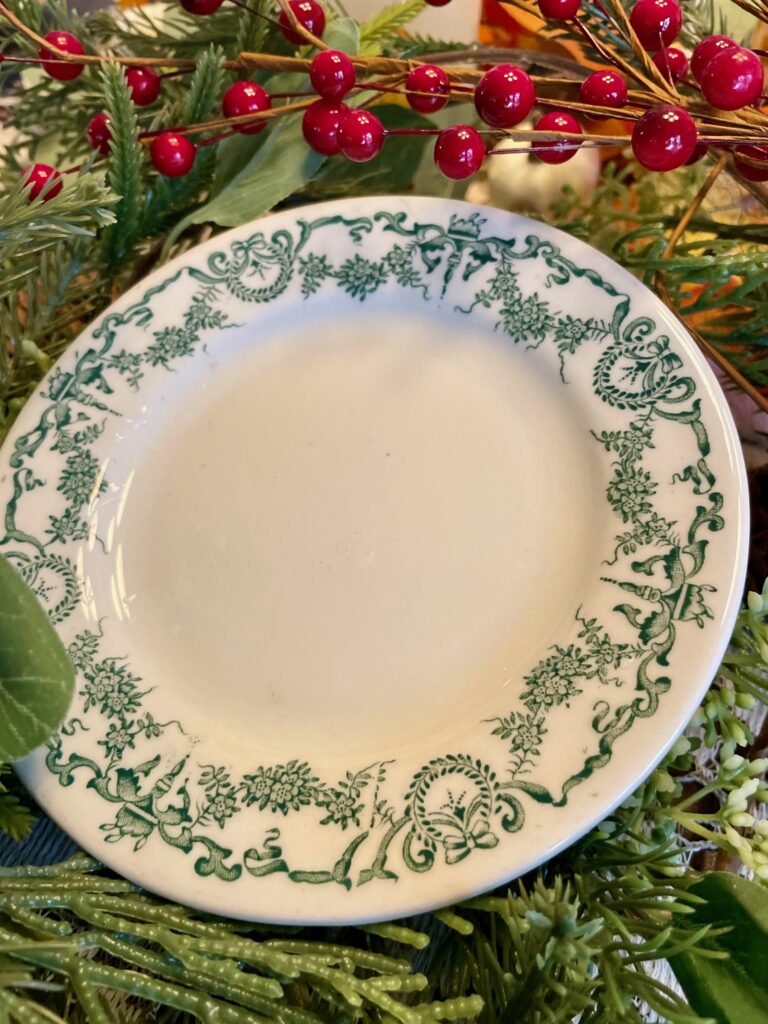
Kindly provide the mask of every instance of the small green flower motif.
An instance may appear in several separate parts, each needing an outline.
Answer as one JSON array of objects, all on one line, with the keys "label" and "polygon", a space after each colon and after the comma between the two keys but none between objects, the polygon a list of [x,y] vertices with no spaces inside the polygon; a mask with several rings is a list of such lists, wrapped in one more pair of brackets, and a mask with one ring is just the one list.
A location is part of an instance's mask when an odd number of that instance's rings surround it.
[{"label": "small green flower motif", "polygon": [[64,543],[67,539],[78,540],[86,539],[88,535],[88,524],[82,519],[78,515],[72,507],[68,507],[61,516],[49,515],[50,526],[45,532],[50,535],[52,543]]},{"label": "small green flower motif", "polygon": [[576,647],[572,645],[563,650],[559,649],[553,661],[553,667],[556,674],[569,678],[591,675],[592,670],[589,664],[589,656]]},{"label": "small green flower motif", "polygon": [[563,704],[567,705],[570,700],[582,692],[575,685],[572,680],[564,676],[558,675],[553,666],[549,666],[545,669],[526,677],[526,681],[528,688],[523,694],[521,698],[526,705],[532,708],[541,707],[548,709]]},{"label": "small green flower motif", "polygon": [[546,732],[543,723],[532,715],[521,716],[513,730],[510,739],[510,749],[528,755],[539,754],[539,746],[543,736]]},{"label": "small green flower motif", "polygon": [[86,681],[79,695],[85,697],[84,711],[98,705],[100,711],[108,717],[121,717],[128,713],[132,713],[140,707],[142,694],[138,692],[135,684],[139,678],[132,675],[126,667],[113,658],[108,658],[85,672]]},{"label": "small green flower motif", "polygon": [[607,494],[608,501],[625,522],[635,519],[639,514],[652,511],[652,506],[647,499],[655,493],[656,485],[648,472],[640,469],[619,467],[608,487]]},{"label": "small green flower motif", "polygon": [[245,792],[243,799],[247,806],[257,802],[262,811],[268,807],[274,812],[278,811],[286,815],[290,810],[295,811],[310,803],[315,795],[318,778],[312,775],[310,765],[292,760],[286,765],[279,765],[268,768],[259,768],[255,773],[244,776]]},{"label": "small green flower motif", "polygon": [[362,802],[356,802],[357,794],[336,789],[332,789],[323,794],[320,804],[328,813],[321,821],[321,825],[332,824],[340,825],[344,831],[351,823],[358,827],[360,823],[359,816],[364,806]]},{"label": "small green flower motif", "polygon": [[646,449],[654,448],[653,439],[653,430],[646,424],[632,424],[630,429],[622,433],[622,440],[620,452],[621,457],[629,459],[633,461],[640,458]]},{"label": "small green flower motif", "polygon": [[292,761],[284,768],[278,768],[269,798],[270,805],[273,810],[278,810],[285,814],[290,810],[298,811],[302,805],[310,804],[314,791],[314,785],[318,782],[317,778],[311,775],[311,770],[308,764]]},{"label": "small green flower motif", "polygon": [[165,368],[169,368],[170,362],[174,359],[188,355],[192,350],[197,339],[195,334],[189,330],[177,327],[168,327],[154,333],[155,341],[146,350],[146,361],[153,366],[163,365]]},{"label": "small green flower motif", "polygon": [[88,451],[77,451],[68,457],[59,479],[57,490],[63,494],[74,508],[78,508],[87,502],[94,491],[99,470],[99,464],[96,458]]},{"label": "small green flower motif", "polygon": [[336,275],[340,285],[352,297],[364,301],[366,297],[376,291],[386,279],[386,271],[382,264],[366,260],[358,254],[344,262]]},{"label": "small green flower motif", "polygon": [[620,460],[635,461],[641,457],[645,449],[654,447],[653,442],[653,430],[645,423],[633,423],[628,430],[614,431],[604,431],[595,437],[604,446],[606,451],[615,453],[619,456]]},{"label": "small green flower motif", "polygon": [[124,349],[119,352],[112,355],[108,358],[107,363],[116,369],[118,373],[125,377],[130,387],[134,389],[138,388],[139,382],[143,375],[141,368],[141,356],[137,353],[130,353]]},{"label": "small green flower motif", "polygon": [[522,300],[517,301],[510,305],[505,305],[502,309],[502,323],[507,334],[511,336],[515,342],[526,342],[534,346],[540,344],[553,327],[554,319],[549,310],[548,303],[539,300],[538,295],[534,294]]},{"label": "small green flower motif", "polygon": [[134,723],[132,721],[128,722],[111,723],[104,740],[99,740],[98,743],[104,746],[107,753],[110,758],[120,759],[124,753],[125,749],[134,747],[134,742],[135,734],[132,730]]},{"label": "small green flower motif", "polygon": [[197,295],[193,300],[185,315],[184,323],[186,328],[192,332],[207,329],[224,327],[229,316],[221,310],[215,310],[203,296]]},{"label": "small green flower motif", "polygon": [[69,646],[67,650],[70,662],[76,670],[82,670],[92,666],[93,659],[98,650],[99,642],[99,637],[86,629],[83,633],[77,634],[74,641]]},{"label": "small green flower motif", "polygon": [[235,815],[238,809],[234,792],[231,788],[219,790],[216,794],[209,802],[206,808],[206,813],[213,817],[218,824],[220,828],[224,828],[226,821]]},{"label": "small green flower motif", "polygon": [[118,687],[105,696],[101,710],[108,717],[123,717],[127,714],[134,713],[141,705],[141,695],[137,693],[135,687],[129,683],[121,683]]},{"label": "small green flower motif", "polygon": [[306,298],[316,293],[321,286],[324,280],[331,276],[333,272],[330,263],[325,255],[310,254],[307,256],[299,259],[299,272],[302,278],[302,296]]},{"label": "small green flower motif", "polygon": [[555,327],[555,338],[561,355],[568,354],[573,355],[584,341],[589,338],[595,327],[594,320],[585,321],[567,314],[558,320]]},{"label": "small green flower motif", "polygon": [[63,429],[58,432],[56,441],[52,448],[53,451],[58,451],[65,454],[72,452],[81,445],[76,435],[71,433]]},{"label": "small green flower motif", "polygon": [[414,249],[395,245],[384,258],[383,263],[387,271],[393,275],[401,286],[421,289],[426,298],[428,290],[419,273],[413,264]]},{"label": "small green flower motif", "polygon": [[518,282],[518,272],[512,269],[512,265],[504,260],[498,268],[492,280],[488,294],[490,299],[502,302],[505,306],[514,307],[521,301],[522,297]]},{"label": "small green flower motif", "polygon": [[244,774],[244,789],[243,802],[248,806],[258,803],[260,809],[265,809],[269,802],[269,797],[274,780],[272,768],[259,767],[254,774]]}]

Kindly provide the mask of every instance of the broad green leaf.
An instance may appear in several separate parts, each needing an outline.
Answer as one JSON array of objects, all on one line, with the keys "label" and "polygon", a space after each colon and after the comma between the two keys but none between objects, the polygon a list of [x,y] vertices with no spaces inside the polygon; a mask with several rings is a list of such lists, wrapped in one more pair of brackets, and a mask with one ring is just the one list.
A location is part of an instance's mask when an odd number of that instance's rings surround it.
[{"label": "broad green leaf", "polygon": [[40,603],[6,559],[0,555],[0,762],[12,762],[26,755],[46,740],[57,729],[68,709],[74,688],[74,673],[66,652]]},{"label": "broad green leaf", "polygon": [[698,1014],[711,1018],[719,1024],[768,1024],[768,891],[761,886],[731,873],[712,872],[691,887],[691,892],[705,900],[702,904],[694,906],[693,912],[685,917],[685,927],[710,926],[716,934],[707,935],[701,944],[701,948],[726,954],[723,959],[704,958],[693,953],[684,953],[672,958],[671,964],[691,1006]]},{"label": "broad green leaf", "polygon": [[360,46],[360,28],[357,22],[349,17],[334,18],[328,27],[323,39],[331,49],[340,50],[351,55],[357,54]]},{"label": "broad green leaf", "polygon": [[232,177],[229,183],[205,205],[194,211],[175,226],[164,245],[164,256],[177,237],[190,225],[212,222],[224,227],[234,227],[255,219],[304,186],[313,177],[324,161],[324,157],[310,150],[303,137],[300,117],[290,116],[270,127],[268,138],[241,171]]}]

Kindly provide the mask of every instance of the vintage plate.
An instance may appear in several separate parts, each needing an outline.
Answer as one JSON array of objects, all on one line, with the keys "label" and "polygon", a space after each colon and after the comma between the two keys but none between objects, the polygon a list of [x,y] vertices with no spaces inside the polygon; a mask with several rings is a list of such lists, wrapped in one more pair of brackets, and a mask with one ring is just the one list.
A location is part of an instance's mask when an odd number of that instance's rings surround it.
[{"label": "vintage plate", "polygon": [[550,228],[509,214],[441,200],[385,198],[347,201],[289,211],[224,234],[160,270],[121,299],[73,345],[30,400],[2,452],[3,551],[44,602],[78,670],[76,697],[59,737],[20,766],[23,778],[42,805],[83,847],[129,878],[174,899],[223,914],[280,922],[346,922],[397,917],[487,890],[550,856],[604,817],[658,761],[692,714],[723,653],[738,606],[745,568],[747,517],[744,471],[734,427],[715,379],[678,323],[642,285],[598,252]]}]

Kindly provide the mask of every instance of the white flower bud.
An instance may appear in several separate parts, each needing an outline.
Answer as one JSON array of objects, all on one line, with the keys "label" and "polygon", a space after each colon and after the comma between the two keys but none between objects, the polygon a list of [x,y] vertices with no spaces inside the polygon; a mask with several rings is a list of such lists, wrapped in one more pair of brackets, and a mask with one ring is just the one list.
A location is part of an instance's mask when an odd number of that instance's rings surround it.
[{"label": "white flower bud", "polygon": [[748,828],[753,826],[755,822],[754,818],[751,814],[744,812],[740,812],[729,816],[729,820],[734,827]]}]

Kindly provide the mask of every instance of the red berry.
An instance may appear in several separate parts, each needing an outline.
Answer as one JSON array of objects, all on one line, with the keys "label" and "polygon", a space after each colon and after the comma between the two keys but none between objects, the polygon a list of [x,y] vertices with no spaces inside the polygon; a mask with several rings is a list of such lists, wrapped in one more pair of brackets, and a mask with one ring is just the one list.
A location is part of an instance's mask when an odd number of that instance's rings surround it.
[{"label": "red berry", "polygon": [[42,195],[42,201],[46,202],[53,198],[61,192],[62,186],[61,173],[49,165],[42,163],[37,163],[24,170],[22,177],[23,183],[28,186],[28,200],[33,201]]},{"label": "red berry", "polygon": [[[574,157],[581,143],[577,140],[550,141],[542,139],[535,139],[532,143],[532,148],[539,160],[549,164],[561,164]],[[582,135],[582,127],[574,117],[566,112],[553,111],[543,115],[534,126],[536,130],[574,134]]]},{"label": "red berry", "polygon": [[684,52],[680,49],[675,47],[671,47],[662,50],[654,54],[652,58],[653,62],[661,73],[667,80],[675,82],[683,78],[687,71],[689,64],[688,59]]},{"label": "red berry", "polygon": [[704,39],[694,48],[690,61],[690,67],[693,76],[698,83],[706,66],[713,57],[721,51],[738,48],[738,44],[731,38],[723,35],[715,35]]},{"label": "red berry", "polygon": [[181,0],[182,7],[189,13],[200,16],[209,15],[215,13],[221,6],[224,0]]},{"label": "red berry", "polygon": [[88,124],[87,130],[87,134],[89,145],[103,155],[108,155],[111,142],[110,121],[109,117],[104,111],[95,115]]},{"label": "red berry", "polygon": [[630,15],[630,22],[641,44],[645,49],[653,51],[670,45],[679,33],[682,25],[682,13],[677,0],[638,0]]},{"label": "red berry", "polygon": [[[321,38],[325,28],[326,19],[324,10],[317,0],[289,0],[289,6],[299,23],[307,30],[315,36]],[[280,11],[279,22],[283,36],[290,42],[296,45],[307,45],[307,39],[291,27],[291,23],[285,11]]]},{"label": "red berry", "polygon": [[125,76],[134,104],[141,107],[151,105],[160,94],[161,82],[160,76],[150,67],[144,66],[128,67]]},{"label": "red berry", "polygon": [[184,136],[170,131],[166,131],[155,137],[152,141],[150,148],[151,161],[156,170],[167,177],[180,177],[186,175],[192,169],[196,155],[196,146]]},{"label": "red berry", "polygon": [[485,145],[479,132],[471,126],[461,125],[451,127],[440,132],[437,138],[434,151],[435,163],[443,175],[454,180],[463,180],[469,178],[481,168],[486,155]]},{"label": "red berry", "polygon": [[650,170],[666,172],[682,166],[693,154],[698,141],[697,129],[691,116],[683,108],[667,105],[660,105],[650,109],[635,123],[632,133],[631,142],[635,157],[642,166]]},{"label": "red berry", "polygon": [[307,108],[304,114],[302,125],[304,137],[308,145],[315,151],[326,156],[331,156],[340,153],[340,145],[338,137],[338,131],[341,123],[349,111],[348,107],[340,102],[324,99],[320,99]]},{"label": "red berry", "polygon": [[686,160],[685,165],[688,166],[695,164],[705,157],[709,151],[709,146],[706,144],[698,141],[691,156]]},{"label": "red berry", "polygon": [[[736,170],[746,179],[759,182],[768,181],[768,146],[752,146],[746,145],[737,147],[735,151],[736,156],[734,163]],[[760,165],[737,158],[739,155],[750,158],[750,160],[759,161]]]},{"label": "red berry", "polygon": [[625,105],[628,95],[628,90],[626,82],[622,76],[616,72],[609,70],[593,72],[581,84],[579,97],[581,102],[590,105],[614,108],[620,108]]},{"label": "red berry", "polygon": [[[49,49],[41,47],[38,52],[43,70],[50,76],[55,79],[63,81],[75,79],[83,72],[85,65],[81,63],[67,62],[57,56]],[[74,55],[83,55],[85,51],[82,44],[77,37],[66,31],[49,31],[43,38],[59,50]]]},{"label": "red berry", "polygon": [[441,110],[447,104],[451,89],[449,77],[443,69],[434,65],[425,64],[414,68],[407,77],[405,86],[407,95],[407,101],[413,110],[422,113],[431,113]]},{"label": "red berry", "polygon": [[448,4],[452,0],[426,0],[426,2],[429,6],[438,7],[444,6]]},{"label": "red berry", "polygon": [[505,64],[492,68],[482,77],[475,91],[475,105],[478,113],[485,122],[495,128],[507,128],[515,126],[527,117],[535,101],[535,93],[533,83],[525,71],[516,66]]},{"label": "red berry", "polygon": [[326,50],[317,54],[312,61],[310,68],[310,79],[313,89],[322,97],[328,99],[341,99],[349,93],[356,83],[356,72],[352,61],[348,55],[340,51],[334,50]]},{"label": "red berry", "polygon": [[340,151],[349,159],[355,162],[366,162],[376,157],[382,148],[385,132],[382,124],[378,117],[368,111],[362,110],[352,110],[342,120],[338,130],[338,142]]},{"label": "red berry", "polygon": [[707,63],[701,77],[700,85],[705,99],[712,106],[722,110],[736,110],[756,102],[762,94],[764,82],[764,70],[760,58],[750,50],[738,47],[724,50],[718,53]]},{"label": "red berry", "polygon": [[581,4],[581,0],[539,0],[539,9],[543,17],[552,20],[564,20],[572,18],[576,16],[579,10]]},{"label": "red berry", "polygon": [[[271,109],[271,99],[269,95],[259,84],[246,80],[238,80],[231,84],[225,92],[222,101],[222,112],[226,118],[230,118],[256,114]],[[232,126],[236,132],[248,134],[256,134],[262,131],[267,125],[263,119],[250,124],[246,122]]]}]

